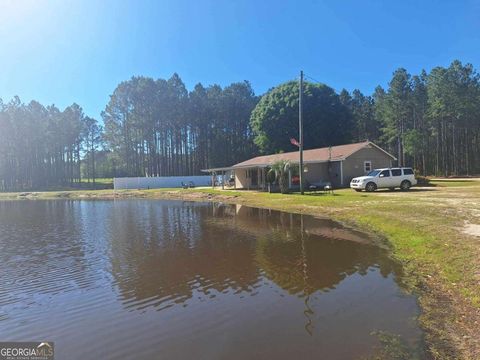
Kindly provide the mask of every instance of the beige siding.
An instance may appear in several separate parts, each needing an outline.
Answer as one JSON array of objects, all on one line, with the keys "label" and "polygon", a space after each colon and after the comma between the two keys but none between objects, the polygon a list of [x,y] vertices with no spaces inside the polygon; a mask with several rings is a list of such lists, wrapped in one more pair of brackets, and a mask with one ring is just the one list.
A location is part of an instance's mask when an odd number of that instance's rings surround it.
[{"label": "beige siding", "polygon": [[371,161],[372,165],[372,169],[377,168],[388,167],[392,166],[393,159],[388,155],[382,151],[374,147],[369,148],[365,148],[358,151],[347,158],[343,163],[343,167],[344,185],[348,186],[352,178],[365,175],[364,165],[365,161]]},{"label": "beige siding", "polygon": [[[267,188],[264,184],[264,169],[255,167],[250,167],[252,168],[235,169],[235,173],[236,189],[258,189]],[[256,184],[252,186],[252,178],[247,177],[247,171],[256,171]]]},{"label": "beige siding", "polygon": [[236,169],[235,172],[236,189],[248,189],[250,186],[250,178],[249,180],[246,176],[246,173],[247,169]]}]

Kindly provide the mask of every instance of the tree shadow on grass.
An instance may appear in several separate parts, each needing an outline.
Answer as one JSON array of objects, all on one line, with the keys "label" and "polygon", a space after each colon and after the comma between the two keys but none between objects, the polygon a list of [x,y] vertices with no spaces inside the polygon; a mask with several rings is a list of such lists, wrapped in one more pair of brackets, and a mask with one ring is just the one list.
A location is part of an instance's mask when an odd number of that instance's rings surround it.
[{"label": "tree shadow on grass", "polygon": [[305,192],[304,196],[341,196],[343,195],[333,192],[327,192],[319,191],[317,192]]},{"label": "tree shadow on grass", "polygon": [[425,192],[429,192],[439,190],[434,187],[413,187],[406,191],[398,189],[393,190],[385,189],[379,189],[374,192],[375,193],[406,193],[404,194],[412,193]]}]

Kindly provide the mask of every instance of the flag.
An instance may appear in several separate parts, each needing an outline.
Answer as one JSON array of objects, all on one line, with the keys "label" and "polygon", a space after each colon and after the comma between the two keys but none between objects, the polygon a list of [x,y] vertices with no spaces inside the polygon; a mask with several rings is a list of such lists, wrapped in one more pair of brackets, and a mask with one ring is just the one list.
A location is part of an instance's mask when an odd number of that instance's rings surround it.
[{"label": "flag", "polygon": [[296,145],[294,146],[300,147],[300,143],[294,138],[291,138],[290,141],[292,145]]}]

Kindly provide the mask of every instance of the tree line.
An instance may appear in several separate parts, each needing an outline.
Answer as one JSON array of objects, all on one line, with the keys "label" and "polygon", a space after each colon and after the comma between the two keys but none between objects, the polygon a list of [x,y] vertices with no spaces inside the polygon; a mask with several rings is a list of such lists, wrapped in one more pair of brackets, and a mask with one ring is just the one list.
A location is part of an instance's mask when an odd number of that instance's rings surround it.
[{"label": "tree line", "polygon": [[258,100],[248,82],[234,83],[224,88],[217,85],[205,87],[198,83],[190,93],[178,75],[174,74],[169,80],[135,77],[118,85],[111,97],[102,116],[105,126],[104,136],[107,148],[111,151],[114,158],[117,176],[171,176],[199,174],[200,170],[210,167],[223,166],[251,157],[255,152],[252,132],[249,121],[250,115]]},{"label": "tree line", "polygon": [[[139,76],[120,83],[113,92],[101,116],[102,123],[85,115],[81,107],[75,103],[62,110],[53,105],[45,106],[35,101],[25,104],[17,96],[6,104],[0,100],[0,190],[6,191],[80,186],[85,180],[94,182],[96,177],[197,175],[201,169],[231,165],[258,154],[295,150],[289,139],[298,135],[298,81],[291,81],[271,89],[261,97],[256,96],[249,82],[245,81],[226,86],[198,84],[189,92],[178,75],[174,74],[170,79],[155,79]],[[404,69],[395,70],[387,88],[377,87],[372,95],[364,95],[360,90],[336,92],[328,85],[306,82],[304,91],[305,149],[367,140],[373,141],[398,157],[400,165],[411,165],[424,175],[463,175],[480,173],[480,77],[472,65],[455,61],[448,67],[437,67],[413,76]]]},{"label": "tree line", "polygon": [[35,101],[25,104],[17,97],[8,103],[0,102],[0,191],[23,190],[81,186],[85,180],[95,182],[95,177],[136,176],[167,176],[200,174],[201,169],[233,163],[253,156],[256,150],[250,125],[250,115],[258,100],[248,82],[235,83],[223,88],[218,85],[204,86],[198,83],[190,93],[178,75],[174,74],[169,80],[135,77],[118,84],[102,114],[103,126],[96,120],[85,116],[81,107],[75,103],[61,111],[54,105],[46,107]]},{"label": "tree line", "polygon": [[429,72],[423,71],[417,75],[412,75],[402,68],[395,71],[387,89],[378,86],[372,96],[366,96],[356,89],[350,94],[344,90],[340,93],[342,101],[352,112],[356,125],[352,140],[370,139],[378,143],[397,157],[399,164],[412,166],[422,174],[442,176],[480,174],[480,77],[471,64],[464,65],[456,59],[448,68],[436,67]]},{"label": "tree line", "polygon": [[[304,145],[306,149],[367,140],[373,141],[397,157],[399,166],[413,166],[420,174],[443,176],[480,174],[480,77],[471,64],[464,65],[456,59],[449,67],[435,67],[428,73],[424,71],[417,75],[412,75],[402,68],[395,70],[386,90],[379,85],[372,95],[365,95],[359,90],[349,92],[344,89],[338,94],[326,85],[307,83],[305,87],[304,123],[305,133]],[[269,153],[295,150],[288,142],[288,137],[296,137],[298,133],[298,83],[290,82],[272,89],[263,96],[252,114],[251,121],[256,143],[260,152]]]},{"label": "tree line", "polygon": [[84,115],[80,106],[75,103],[61,111],[54,105],[45,107],[35,100],[25,105],[17,96],[7,103],[3,103],[0,99],[0,190],[5,191],[21,190],[68,186],[73,186],[81,181],[81,171],[82,157],[85,152],[91,152],[98,148],[102,129],[95,120]]}]

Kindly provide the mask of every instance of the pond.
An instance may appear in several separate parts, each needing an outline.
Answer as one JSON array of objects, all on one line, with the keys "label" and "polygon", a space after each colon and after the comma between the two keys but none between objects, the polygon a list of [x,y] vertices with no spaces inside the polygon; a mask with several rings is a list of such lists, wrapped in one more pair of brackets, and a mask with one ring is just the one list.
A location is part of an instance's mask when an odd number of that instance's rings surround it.
[{"label": "pond", "polygon": [[411,357],[421,355],[422,334],[416,321],[419,311],[415,297],[404,292],[400,287],[401,269],[389,256],[389,252],[372,237],[329,220],[237,205],[146,200],[80,201],[65,200],[45,201],[0,201],[0,341],[54,341],[57,359],[191,359],[289,359],[294,358],[365,359],[384,352],[389,340]]}]

